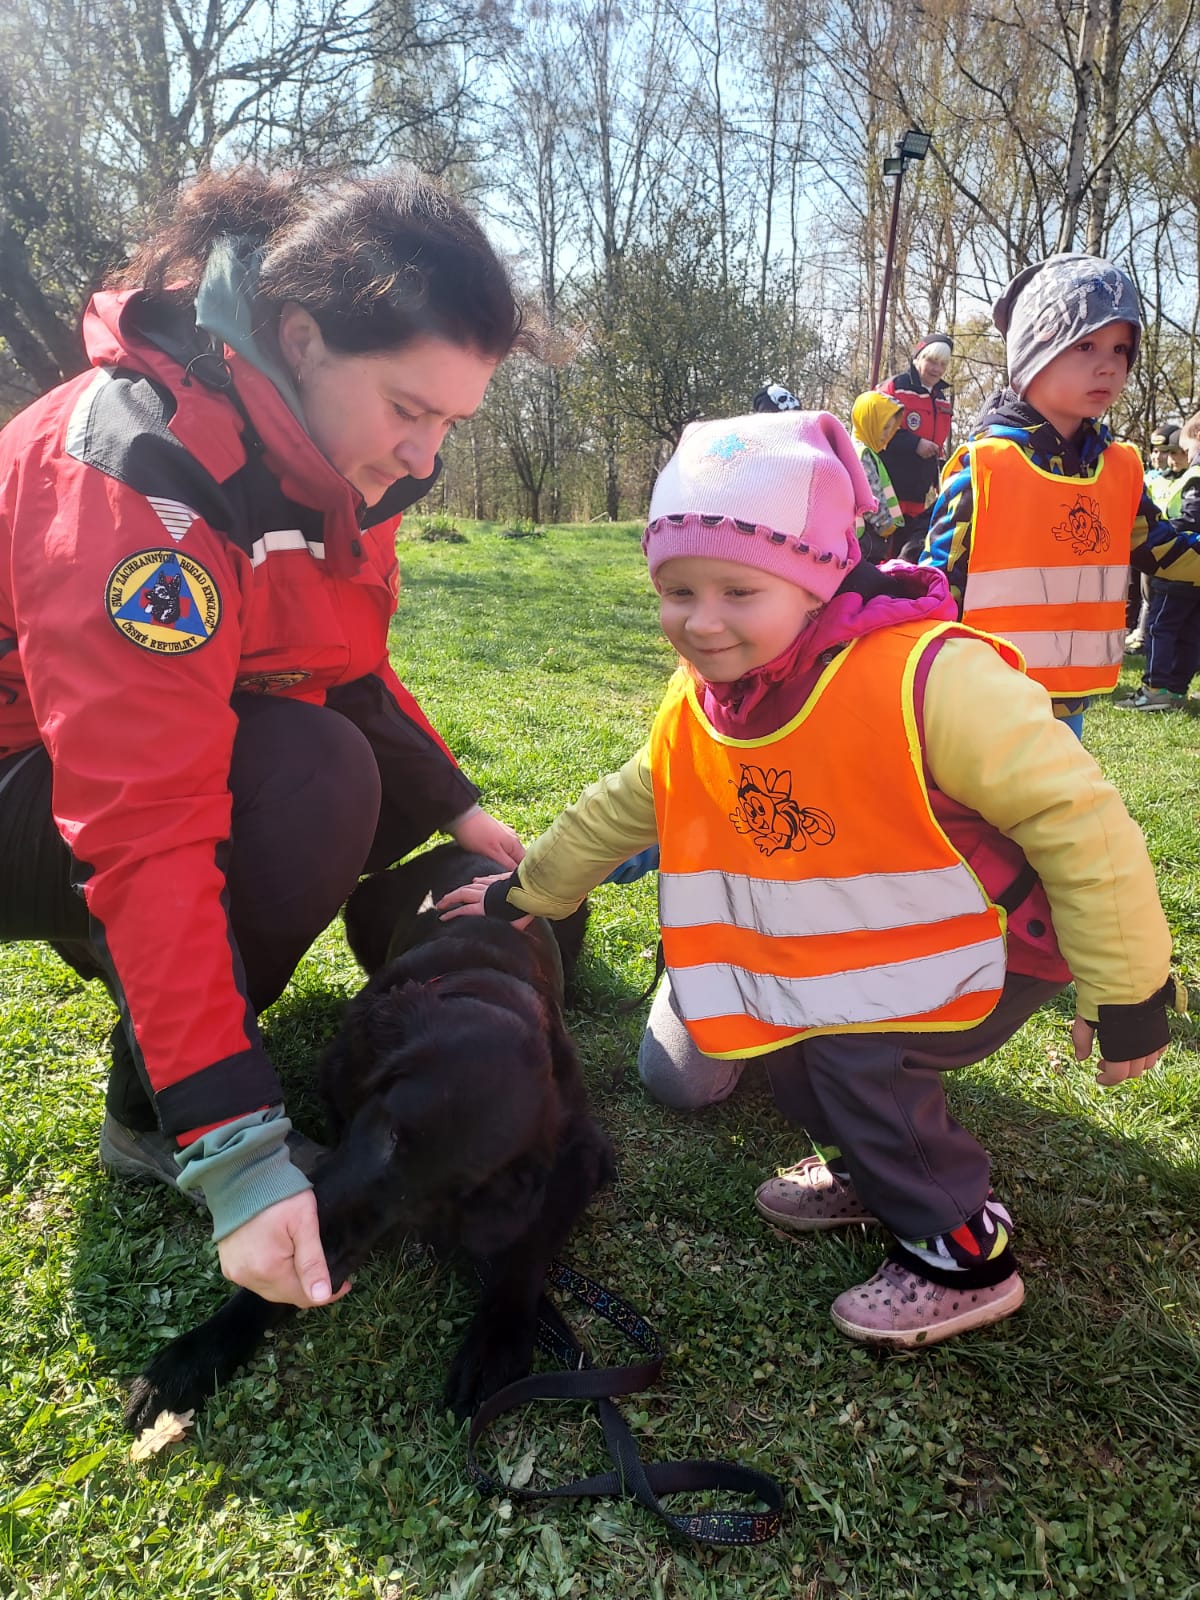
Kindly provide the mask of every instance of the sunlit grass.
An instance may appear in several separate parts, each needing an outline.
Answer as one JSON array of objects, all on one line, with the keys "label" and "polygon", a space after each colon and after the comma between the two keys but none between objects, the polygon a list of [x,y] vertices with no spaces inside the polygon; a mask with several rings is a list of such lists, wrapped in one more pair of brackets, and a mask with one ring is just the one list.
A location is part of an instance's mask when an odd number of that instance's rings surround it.
[{"label": "sunlit grass", "polygon": [[[733,1455],[776,1473],[790,1488],[784,1537],[758,1550],[717,1553],[669,1543],[642,1510],[610,1501],[527,1509],[478,1496],[465,1479],[463,1430],[438,1409],[439,1385],[471,1300],[448,1272],[424,1260],[375,1262],[343,1305],[297,1320],[201,1417],[194,1444],[146,1466],[129,1463],[120,1421],[123,1384],[160,1341],[206,1312],[222,1294],[203,1223],[182,1201],[106,1182],[95,1157],[111,1006],[40,946],[3,950],[4,1069],[0,1100],[0,1594],[43,1599],[347,1600],[351,1597],[713,1597],[1127,1597],[1200,1595],[1199,1090],[1193,1024],[1181,1020],[1170,1060],[1149,1079],[1106,1093],[1064,1059],[1069,1007],[1050,1007],[991,1063],[954,1076],[954,1110],[989,1144],[997,1189],[1014,1204],[1028,1289],[1026,1309],[1004,1326],[907,1358],[884,1358],[842,1342],[827,1319],[828,1302],[878,1262],[880,1238],[861,1232],[789,1244],[763,1229],[751,1205],[755,1183],[797,1150],[757,1082],[702,1117],[663,1113],[643,1100],[632,1069],[641,1016],[618,1009],[649,982],[655,938],[653,884],[599,890],[574,1024],[596,1106],[621,1150],[621,1178],[573,1242],[572,1259],[646,1310],[671,1352],[662,1388],[626,1406],[648,1457]],[[637,749],[669,671],[633,524],[562,529],[518,540],[466,524],[467,543],[405,543],[406,585],[393,636],[396,665],[499,813],[530,837],[587,782]],[[1191,715],[1147,717],[1094,709],[1086,738],[1146,829],[1185,970],[1200,969],[1197,899],[1198,724]],[[269,1044],[303,1114],[315,1119],[310,1064],[358,979],[337,927],[319,941],[265,1025]],[[598,1429],[577,1410],[546,1406],[496,1436],[496,1455],[513,1462],[532,1447],[547,1480],[603,1466]]]}]

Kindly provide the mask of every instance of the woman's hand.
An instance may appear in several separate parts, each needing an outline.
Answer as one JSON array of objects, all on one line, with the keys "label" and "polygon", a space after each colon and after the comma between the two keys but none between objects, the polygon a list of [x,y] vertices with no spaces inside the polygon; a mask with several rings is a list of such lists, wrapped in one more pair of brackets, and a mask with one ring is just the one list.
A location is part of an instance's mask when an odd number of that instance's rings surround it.
[{"label": "woman's hand", "polygon": [[306,1190],[265,1209],[221,1240],[217,1247],[222,1273],[226,1279],[272,1302],[290,1304],[301,1308],[332,1303],[349,1291],[349,1281],[335,1294],[331,1293],[330,1276],[320,1236],[316,1202],[312,1190]]},{"label": "woman's hand", "polygon": [[463,849],[488,856],[514,869],[525,855],[525,848],[515,831],[478,807],[474,807],[450,825],[447,831]]},{"label": "woman's hand", "polygon": [[[1104,1086],[1113,1086],[1125,1080],[1138,1077],[1155,1066],[1165,1053],[1165,1046],[1143,1057],[1125,1061],[1113,1062],[1100,1058],[1095,1082]],[[1072,1025],[1071,1036],[1076,1061],[1087,1060],[1092,1054],[1096,1031],[1092,1024],[1077,1015]]]},{"label": "woman's hand", "polygon": [[938,455],[939,451],[937,444],[930,440],[925,438],[920,438],[916,444],[916,453],[923,458],[930,458]]},{"label": "woman's hand", "polygon": [[[450,891],[437,902],[435,908],[441,915],[441,920],[452,920],[459,916],[486,916],[484,904],[487,889],[491,884],[506,878],[509,874],[496,874],[488,876],[481,876],[468,883]],[[511,925],[519,929],[525,929],[533,919],[531,915],[516,919]]]}]

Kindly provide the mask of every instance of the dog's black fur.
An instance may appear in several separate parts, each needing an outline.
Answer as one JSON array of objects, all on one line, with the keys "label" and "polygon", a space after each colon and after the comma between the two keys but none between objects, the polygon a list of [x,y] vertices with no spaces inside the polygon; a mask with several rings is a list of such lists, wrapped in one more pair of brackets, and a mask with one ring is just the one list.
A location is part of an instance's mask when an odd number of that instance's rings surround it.
[{"label": "dog's black fur", "polygon": [[[538,1305],[547,1266],[613,1168],[610,1144],[589,1114],[575,1050],[560,1015],[564,964],[551,925],[535,919],[527,933],[493,920],[469,917],[443,922],[429,906],[452,888],[501,867],[449,844],[362,882],[344,913],[351,949],[373,976],[350,1004],[340,1033],[323,1058],[319,1080],[337,1143],[313,1174],[321,1232],[335,1289],[390,1232],[413,1234],[443,1252],[461,1250],[478,1270],[482,1283],[480,1304],[451,1366],[444,1398],[459,1415],[467,1415],[489,1394],[530,1369]],[[194,1409],[248,1360],[265,1332],[291,1312],[240,1289],[208,1321],[166,1346],[133,1385],[125,1418],[136,1433],[161,1411]],[[568,970],[581,938],[586,908],[564,930]]]}]

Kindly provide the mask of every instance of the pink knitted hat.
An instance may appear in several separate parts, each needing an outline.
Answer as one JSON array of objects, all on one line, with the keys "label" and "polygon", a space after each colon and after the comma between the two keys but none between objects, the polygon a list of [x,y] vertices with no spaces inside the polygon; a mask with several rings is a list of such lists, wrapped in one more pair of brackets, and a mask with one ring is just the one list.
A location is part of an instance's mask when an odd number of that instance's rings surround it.
[{"label": "pink knitted hat", "polygon": [[698,422],[689,425],[654,486],[643,546],[653,580],[664,561],[681,556],[703,556],[758,567],[790,581],[827,602],[860,558],[857,530],[862,513],[877,508],[865,474],[844,425],[830,413],[794,411]]}]

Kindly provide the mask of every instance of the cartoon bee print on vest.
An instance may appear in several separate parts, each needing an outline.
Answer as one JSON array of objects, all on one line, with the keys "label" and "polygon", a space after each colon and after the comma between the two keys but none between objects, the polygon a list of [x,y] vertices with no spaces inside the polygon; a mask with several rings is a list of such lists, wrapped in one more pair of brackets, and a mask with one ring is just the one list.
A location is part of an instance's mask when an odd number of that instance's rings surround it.
[{"label": "cartoon bee print on vest", "polygon": [[1079,555],[1104,552],[1109,548],[1110,534],[1100,517],[1098,501],[1081,492],[1067,511],[1065,520],[1053,528],[1053,537],[1060,542],[1069,542],[1073,553]]},{"label": "cartoon bee print on vest", "polygon": [[829,815],[820,809],[803,807],[791,795],[792,777],[790,772],[743,765],[737,791],[738,804],[730,819],[738,833],[751,835],[757,848],[766,856],[783,849],[806,850],[809,844],[828,845],[835,837],[835,827]]}]

